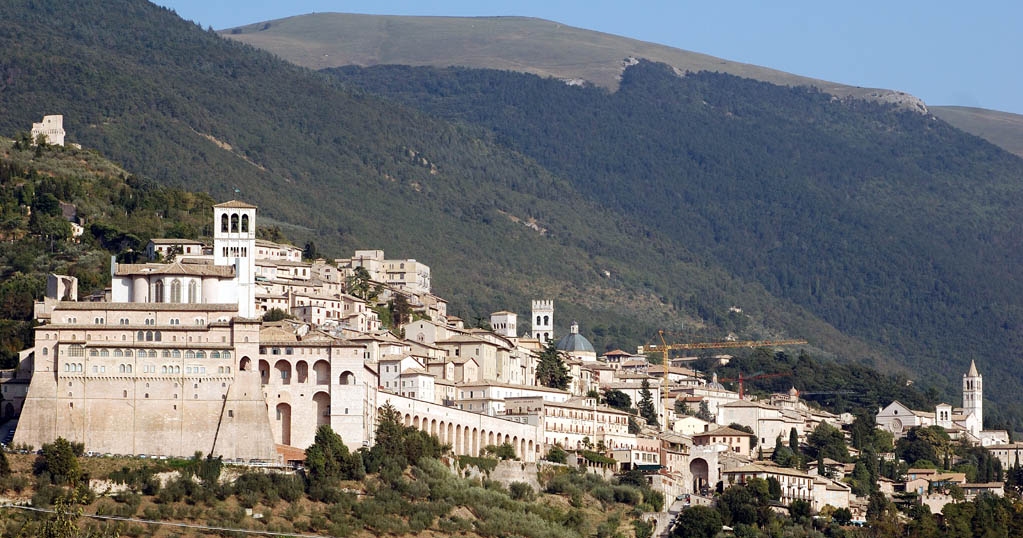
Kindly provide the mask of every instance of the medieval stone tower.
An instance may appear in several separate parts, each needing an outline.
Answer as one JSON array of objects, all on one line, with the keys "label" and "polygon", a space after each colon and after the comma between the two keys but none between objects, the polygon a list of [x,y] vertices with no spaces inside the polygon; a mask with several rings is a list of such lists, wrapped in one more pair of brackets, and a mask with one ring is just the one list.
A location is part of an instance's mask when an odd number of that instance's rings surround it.
[{"label": "medieval stone tower", "polygon": [[238,284],[238,315],[245,318],[257,317],[255,301],[255,253],[256,225],[255,220],[256,206],[235,200],[214,205],[214,265],[235,265]]},{"label": "medieval stone tower", "polygon": [[979,430],[983,428],[983,402],[982,377],[979,373],[976,367],[975,362],[971,360],[971,364],[968,373],[964,374],[963,379],[963,411],[965,415],[975,414]]},{"label": "medieval stone tower", "polygon": [[545,344],[554,338],[554,322],[553,318],[554,312],[553,300],[534,300],[532,303],[532,314],[531,318],[532,324],[532,334],[534,338]]}]

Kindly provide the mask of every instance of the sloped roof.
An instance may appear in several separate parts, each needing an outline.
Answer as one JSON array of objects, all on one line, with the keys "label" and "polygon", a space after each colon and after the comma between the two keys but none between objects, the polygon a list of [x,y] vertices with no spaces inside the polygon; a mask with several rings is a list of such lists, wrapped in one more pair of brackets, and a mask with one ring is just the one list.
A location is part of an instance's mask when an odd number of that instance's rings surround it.
[{"label": "sloped roof", "polygon": [[733,436],[756,437],[754,434],[725,426],[711,431],[698,433],[693,434],[693,437],[720,436]]},{"label": "sloped roof", "polygon": [[967,374],[967,376],[972,377],[977,377],[980,375],[976,367],[975,362],[974,360],[971,360],[971,362],[969,370]]},{"label": "sloped roof", "polygon": [[195,264],[191,263],[184,264],[180,262],[175,262],[168,264],[116,264],[115,276],[162,275],[203,276],[212,276],[224,278],[231,278],[235,276],[235,266],[227,265]]},{"label": "sloped roof", "polygon": [[215,205],[212,207],[219,208],[238,208],[251,209],[255,209],[258,207],[247,203],[236,200],[232,200]]}]

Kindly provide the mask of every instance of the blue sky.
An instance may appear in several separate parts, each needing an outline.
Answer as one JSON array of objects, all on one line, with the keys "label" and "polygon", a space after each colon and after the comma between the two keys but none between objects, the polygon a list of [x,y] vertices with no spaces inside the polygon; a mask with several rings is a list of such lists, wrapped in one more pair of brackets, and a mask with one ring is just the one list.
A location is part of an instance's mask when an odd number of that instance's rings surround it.
[{"label": "blue sky", "polygon": [[290,0],[286,2],[261,0],[156,0],[158,4],[172,8],[183,18],[219,29],[313,12],[339,12],[408,15],[477,16],[512,15],[544,18],[587,29],[597,30],[846,84],[902,90],[924,99],[930,105],[974,106],[1023,114],[1023,1],[962,2],[904,0],[837,2],[815,0],[759,2],[657,1],[496,0],[366,1]]}]

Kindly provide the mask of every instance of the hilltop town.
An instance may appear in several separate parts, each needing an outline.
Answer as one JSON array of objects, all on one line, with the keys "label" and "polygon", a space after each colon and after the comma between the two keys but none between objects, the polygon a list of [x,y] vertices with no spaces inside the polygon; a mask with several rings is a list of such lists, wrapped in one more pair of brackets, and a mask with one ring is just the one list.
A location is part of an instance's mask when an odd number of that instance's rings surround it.
[{"label": "hilltop town", "polygon": [[[869,494],[877,488],[892,498],[913,491],[936,512],[953,499],[950,489],[971,498],[982,493],[1004,494],[1003,482],[959,472],[907,467],[864,487],[859,463],[849,463],[862,416],[832,413],[804,401],[797,390],[754,399],[694,370],[690,358],[670,356],[663,345],[653,354],[615,350],[598,354],[585,335],[585,320],[573,321],[567,334],[556,331],[557,299],[537,297],[522,320],[517,312],[526,305],[509,305],[475,327],[448,313],[446,300],[432,292],[430,265],[415,259],[388,258],[382,250],[358,250],[350,258],[308,260],[296,246],[256,238],[257,207],[233,199],[211,207],[213,242],[168,238],[151,239],[145,251],[148,261],[110,264],[111,284],[104,294],[80,297],[75,276],[50,274],[44,299],[35,304],[35,343],[20,353],[20,365],[0,378],[5,416],[17,418],[13,445],[39,447],[61,438],[82,445],[87,453],[185,458],[197,452],[232,463],[280,466],[301,465],[321,426],[329,426],[352,452],[375,444],[379,412],[393,408],[405,425],[432,436],[457,456],[478,456],[504,449],[509,457],[535,466],[559,459],[602,476],[638,471],[666,500],[664,511],[708,502],[725,487],[758,478],[778,485],[777,506],[805,503],[815,512],[846,510],[853,521],[866,518]],[[983,428],[983,376],[973,362],[963,376],[962,406],[940,404],[930,410],[913,410],[897,401],[871,415],[870,434],[886,440],[876,458],[894,460],[894,440],[915,440],[919,431],[938,426],[954,443],[987,451],[1001,462],[998,477],[1018,460],[1023,444],[1011,444],[1008,432]],[[662,352],[666,364],[651,364]]]}]

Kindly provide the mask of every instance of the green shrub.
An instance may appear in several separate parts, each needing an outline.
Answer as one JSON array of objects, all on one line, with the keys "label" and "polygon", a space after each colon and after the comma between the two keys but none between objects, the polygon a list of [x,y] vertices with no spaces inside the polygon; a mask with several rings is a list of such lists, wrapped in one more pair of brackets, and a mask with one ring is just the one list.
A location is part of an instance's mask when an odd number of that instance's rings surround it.
[{"label": "green shrub", "polygon": [[499,460],[486,457],[477,457],[464,455],[457,457],[458,466],[463,469],[472,466],[477,468],[483,473],[488,474],[494,471]]},{"label": "green shrub", "polygon": [[522,482],[514,482],[509,485],[509,491],[511,498],[523,501],[533,501],[535,498],[535,493],[533,489],[529,484]]},{"label": "green shrub", "polygon": [[551,462],[564,464],[567,463],[567,459],[568,453],[555,444],[548,452],[544,459]]}]

